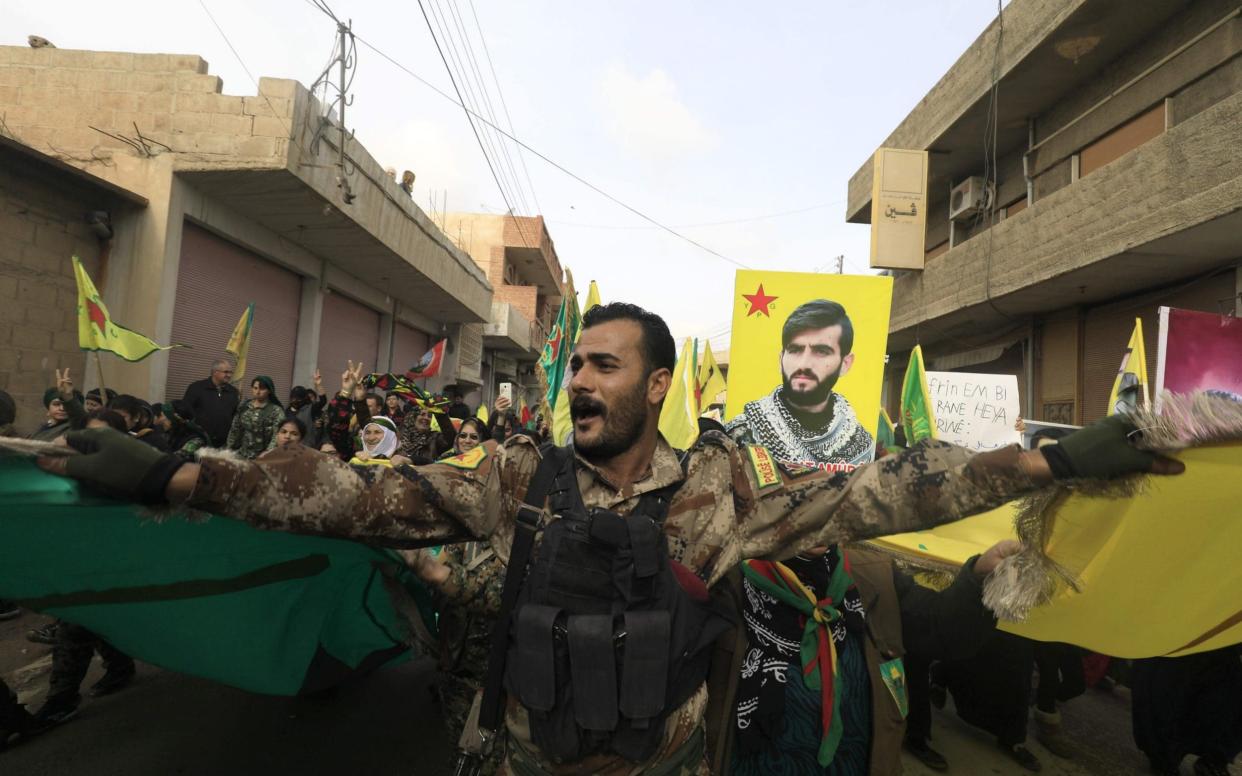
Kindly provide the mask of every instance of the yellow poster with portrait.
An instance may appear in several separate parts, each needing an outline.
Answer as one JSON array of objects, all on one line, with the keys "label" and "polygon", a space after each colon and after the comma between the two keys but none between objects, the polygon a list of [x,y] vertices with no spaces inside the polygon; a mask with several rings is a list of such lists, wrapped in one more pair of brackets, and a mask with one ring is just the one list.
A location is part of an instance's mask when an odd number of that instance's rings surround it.
[{"label": "yellow poster with portrait", "polygon": [[874,458],[892,293],[892,277],[742,270],[736,273],[726,405],[726,431],[741,445],[761,445],[779,462],[847,471]]}]

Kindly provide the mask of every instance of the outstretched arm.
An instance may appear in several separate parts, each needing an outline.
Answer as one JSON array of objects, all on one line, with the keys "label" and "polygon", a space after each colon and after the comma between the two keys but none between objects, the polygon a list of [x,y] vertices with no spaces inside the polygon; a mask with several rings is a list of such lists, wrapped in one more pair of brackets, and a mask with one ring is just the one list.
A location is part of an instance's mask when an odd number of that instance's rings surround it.
[{"label": "outstretched arm", "polygon": [[40,459],[40,465],[113,495],[144,502],[182,504],[245,521],[262,528],[347,538],[383,546],[414,547],[485,536],[495,544],[511,533],[510,522],[529,472],[537,465],[538,453],[533,447],[510,450],[485,442],[486,456],[467,467],[439,464],[422,467],[354,467],[300,445],[275,449],[260,460],[246,461],[212,455],[193,463],[183,463],[110,428],[73,432],[66,441],[84,454],[61,459]]}]

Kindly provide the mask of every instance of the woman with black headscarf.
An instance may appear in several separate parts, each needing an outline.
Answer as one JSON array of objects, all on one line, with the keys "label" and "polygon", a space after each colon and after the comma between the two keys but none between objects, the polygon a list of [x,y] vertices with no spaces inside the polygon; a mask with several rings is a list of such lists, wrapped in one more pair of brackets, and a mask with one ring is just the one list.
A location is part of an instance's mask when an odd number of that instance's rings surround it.
[{"label": "woman with black headscarf", "polygon": [[164,431],[169,443],[169,450],[184,460],[194,460],[198,449],[210,446],[207,433],[196,424],[193,410],[189,403],[181,399],[155,405],[156,422]]},{"label": "woman with black headscarf", "polygon": [[272,379],[267,376],[256,376],[251,383],[252,399],[239,407],[234,417],[227,441],[227,447],[235,451],[244,458],[253,459],[276,445],[276,433],[285,418],[285,413],[278,399]]}]

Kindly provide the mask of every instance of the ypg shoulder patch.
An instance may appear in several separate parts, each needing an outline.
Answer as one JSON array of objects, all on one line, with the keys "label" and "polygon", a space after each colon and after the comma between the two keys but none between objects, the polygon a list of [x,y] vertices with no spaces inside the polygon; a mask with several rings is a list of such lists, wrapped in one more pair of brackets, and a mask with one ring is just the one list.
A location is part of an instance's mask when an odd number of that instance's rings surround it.
[{"label": "ypg shoulder patch", "polygon": [[437,461],[437,462],[461,469],[470,470],[477,470],[487,455],[487,451],[484,446],[479,445],[468,452]]},{"label": "ypg shoulder patch", "polygon": [[755,474],[759,489],[781,484],[781,476],[775,460],[765,446],[751,445],[747,447],[747,452]]}]

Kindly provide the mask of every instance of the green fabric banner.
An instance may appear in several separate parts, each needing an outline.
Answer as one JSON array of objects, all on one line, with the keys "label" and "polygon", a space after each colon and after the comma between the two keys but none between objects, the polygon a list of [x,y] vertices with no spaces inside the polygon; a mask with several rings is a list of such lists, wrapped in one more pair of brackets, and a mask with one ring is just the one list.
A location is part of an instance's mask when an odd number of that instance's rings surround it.
[{"label": "green fabric banner", "polygon": [[908,445],[936,436],[936,423],[932,406],[928,391],[921,346],[916,345],[911,353],[909,364],[904,379],[901,400],[901,421]]},{"label": "green fabric banner", "polygon": [[425,625],[435,627],[428,594],[396,554],[347,541],[260,530],[238,521],[215,516],[204,519],[176,515],[158,520],[141,507],[80,494],[75,482],[42,472],[27,459],[0,456],[0,595],[25,607],[84,625],[138,660],[263,694],[290,695],[329,687],[356,672],[409,659],[411,638],[405,620],[396,610],[390,588],[414,599]]}]

